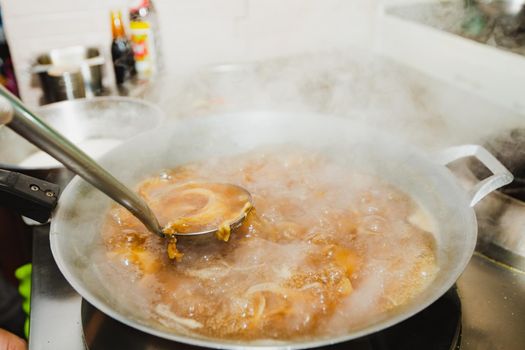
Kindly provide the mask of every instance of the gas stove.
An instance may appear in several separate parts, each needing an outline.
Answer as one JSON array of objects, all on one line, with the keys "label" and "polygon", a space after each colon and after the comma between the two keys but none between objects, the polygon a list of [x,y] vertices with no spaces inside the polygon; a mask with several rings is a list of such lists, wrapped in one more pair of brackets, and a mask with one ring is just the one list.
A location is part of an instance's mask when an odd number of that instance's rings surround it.
[{"label": "gas stove", "polygon": [[[301,111],[305,110],[351,117],[397,132],[425,148],[439,148],[462,143],[476,143],[490,132],[524,124],[522,116],[500,108],[460,89],[451,88],[449,84],[429,78],[412,69],[359,52],[353,54],[326,60],[324,56],[284,59],[257,65],[232,65],[197,74],[189,79],[172,79],[167,85],[162,83],[148,95],[157,95],[156,102],[176,118],[242,110],[254,107]],[[480,237],[484,237],[466,269],[453,288],[431,306],[404,322],[376,334],[329,347],[335,349],[403,349],[520,350],[525,347],[525,265],[513,263],[524,259],[491,238],[502,233],[486,220],[479,220]],[[34,227],[30,350],[129,349],[191,349],[195,347],[158,338],[131,328],[108,317],[80,297],[66,281],[58,269],[50,252],[48,226]],[[283,76],[293,81],[283,83]],[[171,91],[167,97],[160,91]],[[325,67],[319,62],[328,62]]]}]

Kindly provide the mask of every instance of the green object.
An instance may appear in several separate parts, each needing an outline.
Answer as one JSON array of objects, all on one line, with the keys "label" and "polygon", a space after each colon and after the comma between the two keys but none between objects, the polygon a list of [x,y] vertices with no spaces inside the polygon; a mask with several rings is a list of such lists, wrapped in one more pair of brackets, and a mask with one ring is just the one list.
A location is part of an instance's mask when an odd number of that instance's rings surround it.
[{"label": "green object", "polygon": [[486,17],[480,14],[476,14],[469,17],[464,21],[462,25],[462,29],[464,30],[464,34],[469,36],[476,37],[482,34],[483,31],[487,25],[487,22]]},{"label": "green object", "polygon": [[24,326],[24,332],[27,339],[29,335],[29,323],[30,307],[31,285],[31,280],[32,264],[28,263],[18,268],[15,272],[15,276],[20,282],[18,289],[19,293],[24,298],[23,302],[22,307],[27,316]]}]

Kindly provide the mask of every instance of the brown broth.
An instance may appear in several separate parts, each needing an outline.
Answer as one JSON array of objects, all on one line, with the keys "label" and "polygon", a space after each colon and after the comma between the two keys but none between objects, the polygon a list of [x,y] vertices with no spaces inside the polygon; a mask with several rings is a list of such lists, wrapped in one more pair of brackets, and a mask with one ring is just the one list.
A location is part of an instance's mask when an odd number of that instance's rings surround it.
[{"label": "brown broth", "polygon": [[[228,243],[213,239],[205,243],[180,241],[179,246],[185,255],[181,262],[174,262],[166,256],[166,242],[150,233],[130,214],[121,207],[110,210],[103,232],[110,264],[129,276],[130,286],[146,299],[151,319],[169,330],[225,339],[253,340],[258,339],[304,339],[331,334],[341,334],[378,315],[405,303],[423,290],[433,279],[437,270],[433,235],[428,227],[416,223],[415,216],[431,221],[411,198],[392,186],[376,178],[359,174],[354,170],[305,151],[278,152],[267,150],[257,150],[247,154],[180,166],[138,185],[138,192],[152,205],[155,201],[155,195],[163,189],[193,181],[208,181],[238,184],[252,193],[254,208],[241,227],[232,233]],[[154,207],[158,212],[170,209]]]}]

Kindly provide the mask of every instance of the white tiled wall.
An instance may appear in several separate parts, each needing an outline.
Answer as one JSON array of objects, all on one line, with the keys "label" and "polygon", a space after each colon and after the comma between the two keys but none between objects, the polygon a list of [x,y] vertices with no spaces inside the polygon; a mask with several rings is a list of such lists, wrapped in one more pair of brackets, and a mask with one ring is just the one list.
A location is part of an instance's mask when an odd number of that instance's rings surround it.
[{"label": "white tiled wall", "polygon": [[[3,21],[14,64],[20,91],[23,99],[29,104],[36,105],[41,94],[35,86],[36,83],[29,72],[30,67],[37,55],[54,48],[59,48],[81,44],[82,45],[100,47],[105,55],[109,54],[109,48],[107,44],[110,39],[108,23],[109,19],[108,8],[109,2],[104,0],[84,0],[80,1],[56,0],[39,1],[35,0],[1,0]],[[108,75],[108,85],[113,82],[112,75]]]},{"label": "white tiled wall", "polygon": [[[377,0],[153,0],[158,12],[162,33],[162,46],[167,74],[177,74],[205,64],[256,60],[296,53],[343,47],[350,45],[369,45],[374,31],[373,21]],[[109,60],[110,27],[109,18],[109,8],[124,8],[126,0],[0,0],[7,34],[23,99],[30,104],[37,104],[39,90],[30,87],[29,67],[36,55],[49,49],[81,44],[99,47]],[[106,73],[109,85],[113,83],[113,73],[109,64]]]}]

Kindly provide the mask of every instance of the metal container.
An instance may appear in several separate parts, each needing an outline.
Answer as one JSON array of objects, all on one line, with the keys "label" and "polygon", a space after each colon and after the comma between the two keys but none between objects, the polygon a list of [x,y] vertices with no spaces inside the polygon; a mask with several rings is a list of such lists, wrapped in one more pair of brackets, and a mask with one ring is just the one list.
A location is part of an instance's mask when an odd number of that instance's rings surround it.
[{"label": "metal container", "polygon": [[103,68],[105,61],[97,48],[88,48],[81,46],[75,46],[62,49],[56,49],[48,52],[37,57],[36,61],[31,70],[32,73],[38,75],[43,92],[43,97],[44,103],[49,103],[85,97],[101,96],[104,92],[103,81]]},{"label": "metal container", "polygon": [[48,70],[47,74],[48,76],[47,80],[49,88],[49,92],[53,94],[53,99],[57,101],[69,100],[86,97],[83,78],[80,69],[73,67],[69,68],[63,67],[55,67]]},{"label": "metal container", "polygon": [[[437,156],[432,157],[396,140],[377,130],[372,130],[343,119],[309,115],[265,112],[247,112],[237,114],[199,118],[144,134],[118,147],[100,159],[100,163],[126,185],[132,186],[145,176],[162,169],[169,169],[188,162],[246,152],[258,146],[291,144],[307,148],[311,147],[335,160],[369,171],[404,191],[434,216],[437,226],[435,237],[439,272],[427,288],[407,303],[345,333],[324,337],[295,341],[260,340],[256,341],[236,341],[206,338],[179,330],[170,330],[148,317],[148,310],[136,307],[133,300],[133,291],[129,284],[108,279],[102,272],[94,257],[106,256],[100,230],[110,203],[109,199],[77,177],[71,182],[63,193],[52,221],[50,237],[53,255],[61,271],[74,288],[90,303],[109,316],[130,326],[157,336],[183,343],[214,348],[241,349],[294,349],[318,347],[354,339],[386,328],[402,321],[427,307],[447,291],[456,281],[471,258],[477,238],[477,226],[473,206],[488,193],[510,182],[513,177],[498,161],[480,146],[469,145],[449,148]],[[484,163],[494,174],[480,182],[468,193],[458,184],[457,180],[444,165],[460,158],[474,156]]]}]

